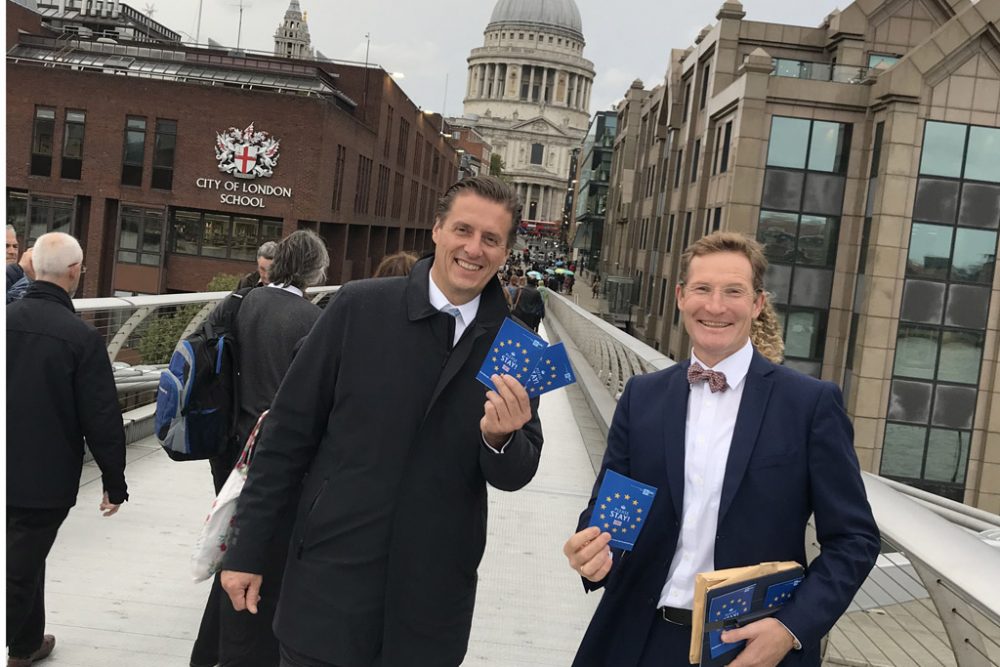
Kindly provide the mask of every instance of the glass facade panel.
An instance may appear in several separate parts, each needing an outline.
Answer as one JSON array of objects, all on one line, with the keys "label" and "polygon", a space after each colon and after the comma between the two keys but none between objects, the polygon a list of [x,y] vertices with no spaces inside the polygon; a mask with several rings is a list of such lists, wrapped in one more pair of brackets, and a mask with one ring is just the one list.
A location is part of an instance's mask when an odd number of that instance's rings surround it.
[{"label": "glass facade panel", "polygon": [[808,166],[808,170],[842,173],[846,160],[844,135],[846,127],[841,123],[821,121],[813,121]]},{"label": "glass facade panel", "polygon": [[793,213],[785,213],[773,211],[761,210],[758,230],[758,240],[765,245],[764,252],[769,261],[786,262],[793,262],[795,258],[795,251],[798,215]]},{"label": "glass facade panel", "polygon": [[966,475],[970,440],[970,433],[966,431],[951,430],[932,428],[929,434],[924,475],[925,479],[942,482],[964,484]]},{"label": "glass facade panel", "polygon": [[897,376],[930,380],[934,379],[935,367],[938,354],[938,330],[900,324],[897,337],[893,374]]},{"label": "glass facade panel", "polygon": [[201,234],[201,217],[199,213],[188,211],[174,211],[173,216],[173,251],[178,253],[193,254],[198,254]]},{"label": "glass facade panel", "polygon": [[767,162],[768,166],[797,168],[801,169],[806,167],[806,156],[809,140],[810,121],[806,119],[792,118],[773,116],[772,121]]},{"label": "glass facade panel", "polygon": [[804,176],[803,172],[794,172],[775,169],[766,170],[761,204],[762,208],[790,210],[799,210],[801,201]]},{"label": "glass facade panel", "polygon": [[983,333],[963,331],[946,331],[942,332],[940,361],[937,376],[939,380],[959,383],[974,384],[978,382],[984,342]]},{"label": "glass facade panel", "polygon": [[973,329],[985,329],[990,294],[989,288],[965,285],[952,285],[949,289],[948,303],[945,315],[945,325]]},{"label": "glass facade panel", "polygon": [[213,214],[209,213],[204,215],[204,237],[201,252],[202,256],[207,256],[225,258],[227,254],[230,236],[231,219],[229,215]]},{"label": "glass facade panel", "polygon": [[806,215],[802,215],[799,231],[797,258],[797,264],[832,267],[836,254],[836,246],[838,238],[838,220],[835,218]]},{"label": "glass facade panel", "polygon": [[996,229],[1000,223],[1000,186],[974,183],[964,183],[962,188],[961,203],[958,222],[962,225]]},{"label": "glass facade panel", "polygon": [[984,284],[991,284],[996,257],[997,232],[977,229],[957,228],[955,246],[952,261],[952,270],[951,277],[952,281],[972,282]]},{"label": "glass facade panel", "polygon": [[920,166],[920,174],[927,175],[934,175],[958,178],[962,177],[962,162],[967,126],[959,124],[927,121],[925,125],[925,129]]},{"label": "glass facade panel", "polygon": [[881,475],[892,477],[914,478],[919,479],[922,473],[924,448],[927,429],[923,427],[889,423],[886,427],[880,471]]},{"label": "glass facade panel", "polygon": [[826,309],[830,305],[833,271],[826,269],[806,268],[798,265],[794,270],[790,304],[795,305]]},{"label": "glass facade panel", "polygon": [[901,311],[901,319],[908,321],[935,324],[941,323],[945,292],[945,284],[914,280],[907,280],[904,288]]},{"label": "glass facade panel", "polygon": [[908,276],[943,280],[947,278],[950,261],[953,228],[940,225],[934,225],[922,223],[913,223],[911,234],[906,272]]},{"label": "glass facade panel", "polygon": [[792,267],[773,264],[769,264],[765,276],[765,287],[773,296],[774,302],[778,304],[787,304],[789,299]]},{"label": "glass facade panel", "polygon": [[969,127],[969,140],[965,168],[964,178],[967,179],[1000,183],[1000,139],[1000,128],[973,126]]},{"label": "glass facade panel", "polygon": [[808,311],[789,311],[786,316],[787,325],[785,340],[785,352],[787,356],[809,358],[817,355],[817,343],[820,333],[820,313]]},{"label": "glass facade panel", "polygon": [[810,173],[806,177],[805,193],[802,202],[801,211],[808,213],[821,214],[839,216],[842,210],[845,181],[844,176]]},{"label": "glass facade panel", "polygon": [[912,218],[916,220],[954,224],[956,217],[959,187],[959,182],[922,178],[918,183]]},{"label": "glass facade panel", "polygon": [[127,210],[123,210],[121,218],[121,227],[119,239],[119,244],[118,261],[134,263],[138,261],[138,254],[136,251],[138,247],[141,228],[141,217],[128,214]]},{"label": "glass facade panel", "polygon": [[914,423],[926,424],[930,416],[930,405],[933,385],[929,383],[900,380],[893,380],[891,389],[888,413],[888,419]]},{"label": "glass facade panel", "polygon": [[242,260],[255,261],[257,247],[259,246],[257,238],[259,222],[256,218],[252,218],[234,217],[234,226],[233,241],[230,258]]},{"label": "glass facade panel", "polygon": [[977,391],[976,387],[966,387],[947,385],[936,385],[933,417],[932,421],[935,426],[939,426],[963,429],[971,429],[975,407]]}]

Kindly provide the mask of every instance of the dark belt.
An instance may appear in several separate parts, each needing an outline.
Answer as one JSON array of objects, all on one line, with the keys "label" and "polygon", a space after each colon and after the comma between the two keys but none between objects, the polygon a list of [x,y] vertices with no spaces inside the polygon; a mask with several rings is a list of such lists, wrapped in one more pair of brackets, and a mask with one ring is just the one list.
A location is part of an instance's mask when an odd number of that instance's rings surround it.
[{"label": "dark belt", "polygon": [[657,609],[657,611],[664,621],[678,625],[691,627],[692,623],[692,611],[688,609],[677,608],[664,606]]}]

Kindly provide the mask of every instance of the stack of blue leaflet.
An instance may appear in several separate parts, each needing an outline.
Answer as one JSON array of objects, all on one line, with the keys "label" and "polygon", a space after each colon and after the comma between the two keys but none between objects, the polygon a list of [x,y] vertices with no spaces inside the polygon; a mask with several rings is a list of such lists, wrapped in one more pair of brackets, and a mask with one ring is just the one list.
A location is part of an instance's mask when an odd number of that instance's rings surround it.
[{"label": "stack of blue leaflet", "polygon": [[491,346],[490,351],[477,375],[477,379],[491,390],[496,390],[490,376],[505,374],[515,378],[527,390],[529,397],[533,398],[575,382],[576,378],[563,343],[550,345],[542,338],[508,318],[504,322]]}]

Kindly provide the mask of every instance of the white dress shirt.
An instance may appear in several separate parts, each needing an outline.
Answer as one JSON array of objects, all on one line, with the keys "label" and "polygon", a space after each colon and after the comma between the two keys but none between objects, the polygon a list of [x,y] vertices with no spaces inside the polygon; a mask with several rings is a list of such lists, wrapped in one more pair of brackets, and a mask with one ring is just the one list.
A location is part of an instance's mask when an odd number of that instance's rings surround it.
[{"label": "white dress shirt", "polygon": [[465,304],[459,305],[451,304],[449,300],[435,283],[432,276],[429,276],[429,301],[434,308],[441,311],[448,307],[456,308],[461,315],[455,318],[455,330],[452,346],[456,345],[464,331],[475,318],[478,312],[481,294]]},{"label": "white dress shirt", "polygon": [[712,367],[700,361],[692,350],[691,361],[726,375],[728,390],[712,393],[707,381],[691,385],[686,418],[684,470],[683,514],[679,539],[658,606],[692,609],[695,574],[714,570],[714,556],[719,508],[726,466],[747,373],[752,359],[753,349],[749,339],[744,347]]},{"label": "white dress shirt", "polygon": [[305,297],[303,291],[297,287],[293,285],[288,285],[272,283],[268,283],[265,287],[281,289],[285,291],[289,292],[301,297]]}]

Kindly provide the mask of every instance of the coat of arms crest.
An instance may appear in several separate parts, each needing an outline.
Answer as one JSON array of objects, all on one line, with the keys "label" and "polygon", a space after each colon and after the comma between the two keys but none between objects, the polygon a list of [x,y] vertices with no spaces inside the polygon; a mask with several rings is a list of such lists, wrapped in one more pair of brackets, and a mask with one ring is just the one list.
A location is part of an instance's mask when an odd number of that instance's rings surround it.
[{"label": "coat of arms crest", "polygon": [[237,178],[252,179],[259,177],[271,177],[278,162],[280,142],[266,131],[256,131],[252,122],[247,128],[242,131],[234,127],[217,134],[216,147],[216,155],[219,171],[230,174]]}]

